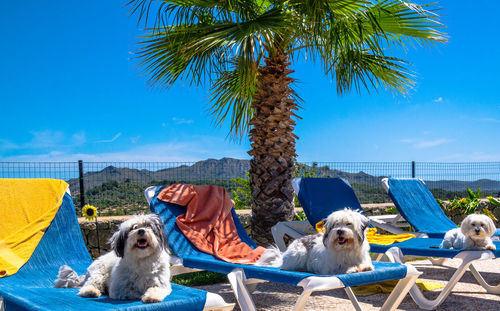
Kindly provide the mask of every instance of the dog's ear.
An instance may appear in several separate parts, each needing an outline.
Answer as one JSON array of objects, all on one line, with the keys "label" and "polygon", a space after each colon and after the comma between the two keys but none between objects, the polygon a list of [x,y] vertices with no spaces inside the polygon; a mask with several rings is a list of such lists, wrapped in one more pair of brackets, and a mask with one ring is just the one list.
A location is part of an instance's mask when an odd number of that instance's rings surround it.
[{"label": "dog's ear", "polygon": [[487,231],[488,235],[493,235],[495,233],[496,229],[496,227],[492,219],[488,216],[486,216],[485,219],[486,219],[486,223]]},{"label": "dog's ear", "polygon": [[361,243],[364,241],[365,237],[365,231],[368,227],[370,223],[370,220],[365,216],[360,213],[360,220],[361,222],[359,232],[356,232],[359,243]]},{"label": "dog's ear", "polygon": [[316,225],[316,228],[319,232],[318,228],[318,224],[320,224],[319,228],[324,235],[323,238],[323,243],[327,248],[327,242],[328,236],[332,227],[334,227],[332,224],[328,223],[326,218],[324,219]]},{"label": "dog's ear", "polygon": [[466,217],[462,220],[462,221],[460,225],[460,230],[462,234],[466,236],[469,229],[468,224],[471,222],[469,221],[471,217],[470,215]]},{"label": "dog's ear", "polygon": [[152,214],[149,216],[152,224],[152,229],[154,233],[157,237],[159,241],[159,243],[162,249],[168,249],[168,243],[166,235],[164,228],[164,225],[159,216],[155,214]]},{"label": "dog's ear", "polygon": [[128,232],[125,230],[120,230],[116,232],[115,232],[109,241],[111,245],[111,247],[119,258],[124,256],[124,250],[126,241],[128,236]]}]

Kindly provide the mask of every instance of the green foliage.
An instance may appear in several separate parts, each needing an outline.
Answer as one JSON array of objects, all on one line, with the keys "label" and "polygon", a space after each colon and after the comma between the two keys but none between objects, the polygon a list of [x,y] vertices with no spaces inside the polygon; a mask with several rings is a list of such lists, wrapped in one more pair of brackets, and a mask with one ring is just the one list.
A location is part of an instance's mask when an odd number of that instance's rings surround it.
[{"label": "green foliage", "polygon": [[480,189],[478,189],[476,193],[471,190],[471,189],[467,187],[468,198],[462,198],[458,200],[456,199],[451,200],[449,204],[446,208],[447,210],[452,211],[458,208],[459,209],[463,211],[465,215],[468,215],[474,213],[477,209],[478,206],[480,202]]},{"label": "green foliage", "polygon": [[307,219],[307,217],[304,211],[302,210],[298,212],[295,215],[295,219],[299,221],[303,221]]},{"label": "green foliage", "polygon": [[[140,183],[127,180],[122,182],[112,180],[90,189],[85,192],[85,201],[97,207],[99,216],[116,216],[143,213],[149,213],[149,206],[143,194],[144,189],[150,186],[159,185],[169,185],[177,183],[185,183],[197,185],[203,185],[210,184],[224,187],[229,190],[230,195],[232,195],[231,189],[235,184],[229,180],[172,180],[152,181],[148,183]],[[79,199],[79,196],[73,196],[73,199],[76,203]]]},{"label": "green foliage", "polygon": [[378,187],[367,184],[357,183],[352,183],[351,185],[355,192],[357,197],[361,204],[374,203],[389,203],[391,202],[384,189],[380,186]]},{"label": "green foliage", "polygon": [[497,200],[491,196],[488,196],[487,198],[491,204],[495,206],[500,207],[500,201]]},{"label": "green foliage", "polygon": [[187,286],[198,286],[214,284],[220,283],[227,282],[227,278],[225,274],[215,273],[217,272],[203,271],[198,271],[200,272],[195,272],[178,275],[172,277],[172,282],[176,284]]},{"label": "green foliage", "polygon": [[319,167],[317,162],[313,162],[311,166],[305,165],[307,164],[302,164],[298,162],[295,159],[295,167],[294,176],[297,177],[305,178],[310,177],[323,177],[328,178],[333,177],[328,173],[331,169],[327,166],[325,166]]},{"label": "green foliage", "polygon": [[[450,201],[454,199],[457,199],[468,196],[468,192],[466,191],[451,191],[435,188],[431,189],[430,190],[435,198],[438,198],[442,200],[446,200]],[[482,197],[487,196],[496,196],[498,193],[495,191],[489,190],[491,191],[481,191],[481,193],[480,193]]]},{"label": "green foliage", "polygon": [[395,206],[392,207],[387,209],[385,209],[385,211],[386,213],[391,214],[398,214],[399,212]]},{"label": "green foliage", "polygon": [[464,215],[468,215],[477,212],[481,212],[485,214],[491,218],[495,221],[498,221],[495,216],[491,212],[491,211],[486,208],[481,209],[480,211],[479,207],[481,200],[481,192],[479,188],[475,193],[469,187],[465,187],[467,188],[467,193],[468,197],[464,197],[460,199],[455,199],[451,200],[447,206],[444,203],[444,202],[438,199],[437,201],[440,205],[442,207],[449,211],[453,211],[457,209],[461,210]]},{"label": "green foliage", "polygon": [[251,192],[249,176],[249,171],[245,171],[246,178],[234,178],[230,181],[238,185],[235,191],[233,188],[230,192],[232,194],[235,205],[234,204],[235,209],[241,209],[250,208],[251,204]]}]

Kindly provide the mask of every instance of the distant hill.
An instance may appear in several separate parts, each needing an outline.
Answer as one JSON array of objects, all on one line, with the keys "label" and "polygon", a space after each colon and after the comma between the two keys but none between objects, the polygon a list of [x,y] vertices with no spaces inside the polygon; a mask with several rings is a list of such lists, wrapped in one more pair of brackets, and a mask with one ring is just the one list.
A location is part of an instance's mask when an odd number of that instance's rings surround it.
[{"label": "distant hill", "polygon": [[[223,158],[219,160],[211,159],[197,162],[190,166],[186,165],[182,165],[177,167],[161,169],[157,171],[153,171],[142,169],[119,168],[112,166],[106,167],[100,171],[83,173],[83,178],[86,191],[110,181],[114,181],[121,182],[130,181],[144,184],[148,184],[154,181],[160,182],[165,181],[185,182],[207,180],[228,180],[238,177],[245,177],[245,172],[249,170],[249,160],[241,160],[230,158]],[[70,189],[73,194],[79,194],[79,182],[77,177],[69,180]]]},{"label": "distant hill", "polygon": [[[211,159],[197,162],[192,165],[184,165],[152,171],[144,169],[119,168],[113,166],[109,166],[99,171],[86,172],[83,177],[86,192],[87,191],[110,181],[124,182],[128,181],[143,184],[166,181],[170,182],[219,181],[224,180],[228,181],[233,178],[240,177],[245,177],[245,172],[249,170],[250,165],[249,160],[242,160],[230,158],[223,158],[219,160]],[[304,166],[301,173],[308,172],[314,172],[318,176],[338,177],[346,179],[352,184],[369,185],[376,188],[381,188],[381,184],[380,180],[387,176],[374,176],[363,172],[353,173],[332,169],[327,166],[318,167]],[[451,180],[426,181],[426,184],[432,189],[441,189],[447,191],[464,191],[466,186],[474,190],[480,187],[482,191],[500,191],[500,181],[485,179],[470,182]],[[71,190],[74,195],[79,194],[79,188],[78,179],[76,178],[68,181]]]},{"label": "distant hill", "polygon": [[500,191],[500,181],[498,181],[487,179],[481,179],[475,181],[469,182],[465,181],[451,180],[427,181],[424,181],[430,189],[442,189],[448,191],[456,191],[457,189],[461,189],[465,190],[467,186],[474,191],[479,188],[483,191]]}]

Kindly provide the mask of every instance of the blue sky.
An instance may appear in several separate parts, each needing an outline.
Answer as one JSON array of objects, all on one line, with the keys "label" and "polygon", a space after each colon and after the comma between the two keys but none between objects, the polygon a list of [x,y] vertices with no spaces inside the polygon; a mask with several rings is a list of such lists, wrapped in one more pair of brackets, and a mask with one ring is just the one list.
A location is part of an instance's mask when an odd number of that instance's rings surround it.
[{"label": "blue sky", "polygon": [[[191,161],[223,157],[248,158],[249,143],[246,137],[240,144],[227,139],[228,127],[215,127],[207,111],[207,90],[179,84],[167,90],[151,89],[136,67],[136,61],[131,53],[141,32],[134,17],[130,17],[123,1],[0,1],[0,27],[2,34],[0,57],[0,161],[74,161],[80,159],[88,161]],[[338,96],[333,83],[314,65],[301,60],[293,65],[294,77],[300,81],[296,88],[305,101],[299,114],[304,118],[297,122],[296,133],[300,138],[296,144],[299,161],[428,161],[435,162],[500,161],[500,123],[499,62],[500,50],[498,8],[496,1],[447,1],[441,1],[443,20],[450,38],[448,44],[397,52],[393,55],[409,60],[417,76],[415,88],[407,96],[393,95],[383,90]]]}]

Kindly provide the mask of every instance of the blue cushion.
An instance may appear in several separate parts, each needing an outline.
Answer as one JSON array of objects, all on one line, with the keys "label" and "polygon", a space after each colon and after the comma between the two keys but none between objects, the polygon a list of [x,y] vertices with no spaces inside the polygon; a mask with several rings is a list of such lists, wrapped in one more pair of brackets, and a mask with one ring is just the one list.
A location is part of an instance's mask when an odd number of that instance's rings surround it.
[{"label": "blue cushion", "polygon": [[346,208],[347,207],[364,212],[351,186],[344,179],[338,178],[294,178],[292,185],[296,193],[309,222],[314,226],[319,222],[328,217],[332,212]]},{"label": "blue cushion", "polygon": [[[377,253],[383,253],[390,248],[395,246],[400,248],[404,255],[409,255],[427,257],[433,257],[452,258],[456,256],[462,250],[450,249],[440,249],[439,247],[443,239],[433,238],[413,238],[402,242],[396,243],[389,245],[379,245],[371,244],[371,251]],[[497,249],[493,252],[497,258],[500,256],[500,242],[495,241],[494,243]]]},{"label": "blue cushion", "polygon": [[426,185],[420,179],[397,179],[391,178],[388,180],[389,186],[389,196],[394,203],[401,215],[419,232],[427,233],[429,237],[443,238],[446,232],[457,227],[457,225],[447,217]]}]

